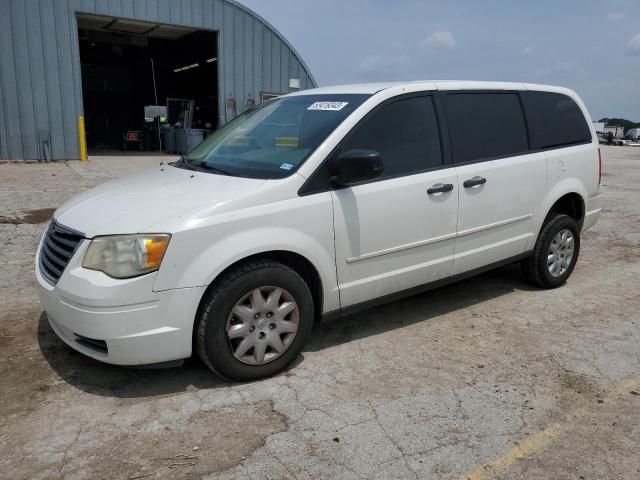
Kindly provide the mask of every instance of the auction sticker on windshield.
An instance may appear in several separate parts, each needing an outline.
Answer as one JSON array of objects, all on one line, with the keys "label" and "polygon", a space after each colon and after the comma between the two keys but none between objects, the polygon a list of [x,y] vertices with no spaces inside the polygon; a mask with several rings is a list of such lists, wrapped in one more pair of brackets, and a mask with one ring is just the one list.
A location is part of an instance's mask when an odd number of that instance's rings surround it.
[{"label": "auction sticker on windshield", "polygon": [[314,103],[307,108],[307,110],[312,110],[333,111],[339,111],[348,105],[348,102],[336,102],[324,101],[320,101]]}]

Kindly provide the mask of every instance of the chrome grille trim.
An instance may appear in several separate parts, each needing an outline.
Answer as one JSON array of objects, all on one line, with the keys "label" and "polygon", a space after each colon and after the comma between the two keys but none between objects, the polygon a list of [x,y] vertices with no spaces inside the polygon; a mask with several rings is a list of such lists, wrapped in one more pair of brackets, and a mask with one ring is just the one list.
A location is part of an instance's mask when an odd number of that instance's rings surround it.
[{"label": "chrome grille trim", "polygon": [[70,260],[83,239],[84,235],[67,227],[61,225],[52,220],[43,240],[40,252],[39,261],[40,271],[43,277],[52,285],[56,285]]}]

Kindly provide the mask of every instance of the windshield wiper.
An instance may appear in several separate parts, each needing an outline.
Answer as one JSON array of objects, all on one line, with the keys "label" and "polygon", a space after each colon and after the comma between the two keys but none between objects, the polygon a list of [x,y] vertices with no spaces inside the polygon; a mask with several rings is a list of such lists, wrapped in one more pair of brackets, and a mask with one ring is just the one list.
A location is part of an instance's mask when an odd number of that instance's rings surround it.
[{"label": "windshield wiper", "polygon": [[189,160],[183,155],[181,155],[174,165],[177,167],[181,167],[190,170],[195,171],[195,170],[212,172],[222,174],[222,175],[233,176],[231,173],[223,169],[210,165],[204,161],[200,161],[196,162]]},{"label": "windshield wiper", "polygon": [[193,167],[200,169],[217,173],[228,176],[233,176],[230,172],[220,168],[219,167],[215,167],[203,161],[195,162],[190,162],[189,160],[188,166]]},{"label": "windshield wiper", "polygon": [[176,162],[172,164],[176,167],[183,167],[190,170],[194,170],[193,169],[189,162],[184,155],[181,155]]}]

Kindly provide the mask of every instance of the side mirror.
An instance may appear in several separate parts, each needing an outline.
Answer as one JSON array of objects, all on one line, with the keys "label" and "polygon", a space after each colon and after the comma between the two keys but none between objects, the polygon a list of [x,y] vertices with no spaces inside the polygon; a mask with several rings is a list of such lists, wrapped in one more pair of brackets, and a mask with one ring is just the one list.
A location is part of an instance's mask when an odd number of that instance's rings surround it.
[{"label": "side mirror", "polygon": [[343,186],[348,186],[357,183],[376,178],[382,175],[383,171],[383,163],[381,155],[376,151],[360,149],[356,149],[347,151],[335,159],[332,166],[331,181],[334,185]]}]

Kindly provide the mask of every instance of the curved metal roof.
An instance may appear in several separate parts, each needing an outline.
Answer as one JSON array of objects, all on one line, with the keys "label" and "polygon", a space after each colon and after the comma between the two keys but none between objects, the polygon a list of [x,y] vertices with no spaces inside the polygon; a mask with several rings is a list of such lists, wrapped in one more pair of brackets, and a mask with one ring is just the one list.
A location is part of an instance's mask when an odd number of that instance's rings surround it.
[{"label": "curved metal roof", "polygon": [[[127,33],[165,38],[178,38],[194,30],[212,30],[218,32],[218,104],[219,124],[225,124],[225,100],[230,93],[241,105],[247,98],[259,99],[262,94],[282,94],[290,91],[290,79],[300,79],[300,89],[314,88],[318,84],[301,56],[284,36],[261,16],[235,0],[137,0],[133,1],[107,0],[66,0],[62,1],[40,0],[0,0],[0,99],[0,159],[43,159],[44,143],[53,159],[79,159],[78,118],[84,115],[84,109],[78,27],[85,29],[117,29]],[[105,18],[110,18],[113,23],[104,24]]]},{"label": "curved metal roof", "polygon": [[234,0],[224,0],[225,2],[236,6],[255,18],[261,22],[266,26],[284,43],[285,43],[298,59],[301,64],[306,71],[312,82],[317,87],[317,82],[310,69],[302,57],[289,41],[268,21],[251,9]]}]

